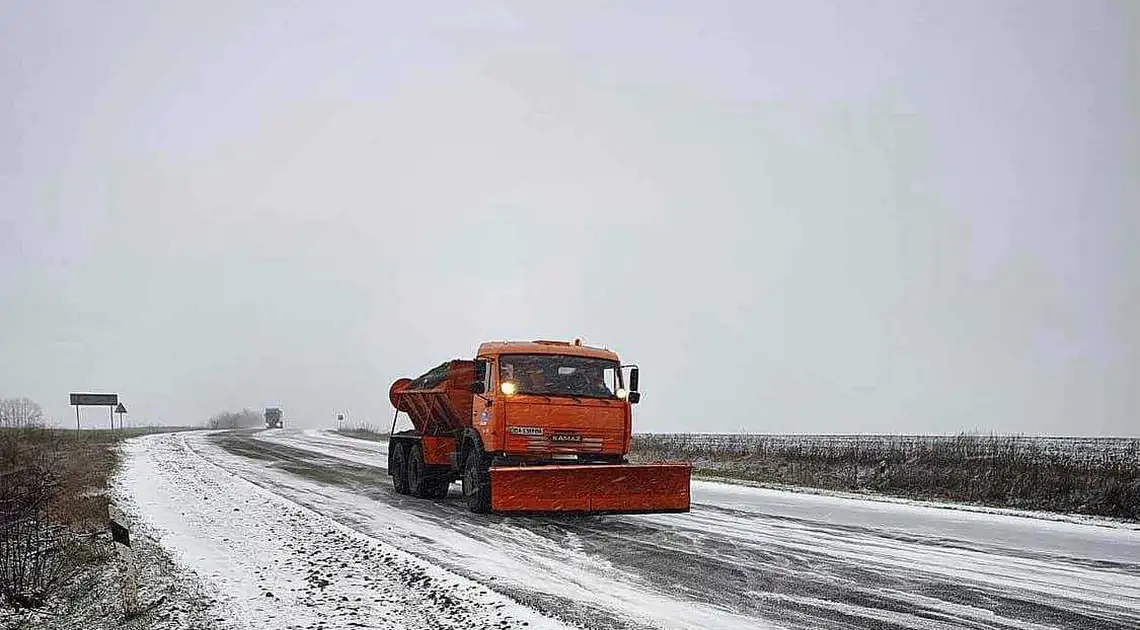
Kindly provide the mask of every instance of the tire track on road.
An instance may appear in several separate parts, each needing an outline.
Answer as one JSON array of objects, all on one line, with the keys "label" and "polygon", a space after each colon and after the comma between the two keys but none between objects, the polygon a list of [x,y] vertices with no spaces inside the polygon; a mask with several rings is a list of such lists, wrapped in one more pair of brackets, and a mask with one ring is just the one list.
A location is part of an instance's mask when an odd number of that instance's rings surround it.
[{"label": "tire track on road", "polygon": [[[981,556],[974,549],[954,549],[954,541],[910,536],[891,531],[854,528],[695,504],[691,514],[626,517],[473,517],[456,500],[432,502],[394,494],[379,462],[369,466],[336,458],[322,441],[311,452],[302,448],[305,438],[262,440],[245,436],[227,446],[237,452],[253,449],[297,473],[340,485],[438,526],[451,529],[493,550],[511,544],[528,546],[540,557],[571,553],[594,559],[602,566],[635,576],[639,586],[659,595],[715,607],[787,627],[836,628],[965,628],[1076,627],[1111,630],[1134,627],[1135,612],[1123,607],[1060,595],[1049,595],[1013,584],[993,585],[914,567],[908,570],[895,555],[898,548]],[[857,559],[837,552],[847,547],[865,555]]]}]

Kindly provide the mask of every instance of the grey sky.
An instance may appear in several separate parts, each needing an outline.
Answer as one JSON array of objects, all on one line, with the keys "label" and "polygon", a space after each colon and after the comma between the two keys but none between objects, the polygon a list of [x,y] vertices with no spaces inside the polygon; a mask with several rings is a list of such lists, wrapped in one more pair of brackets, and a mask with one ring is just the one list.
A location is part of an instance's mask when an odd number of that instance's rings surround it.
[{"label": "grey sky", "polygon": [[1138,9],[1130,1],[749,2],[489,3],[432,11],[425,3],[47,2],[9,2],[0,9],[0,395],[28,395],[65,423],[69,390],[118,390],[138,420],[197,423],[221,409],[280,404],[294,424],[325,425],[343,408],[356,420],[386,423],[388,385],[495,338],[584,337],[642,365],[645,396],[635,420],[644,431],[1002,432],[1140,435],[1140,290]]}]

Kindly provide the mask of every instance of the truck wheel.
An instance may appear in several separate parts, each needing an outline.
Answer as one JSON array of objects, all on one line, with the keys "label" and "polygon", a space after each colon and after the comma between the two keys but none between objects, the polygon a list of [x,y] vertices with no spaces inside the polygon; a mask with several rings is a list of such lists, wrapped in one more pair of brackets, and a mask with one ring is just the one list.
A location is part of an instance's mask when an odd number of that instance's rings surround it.
[{"label": "truck wheel", "polygon": [[411,447],[408,457],[407,466],[407,476],[408,490],[411,495],[420,498],[425,498],[429,496],[430,482],[425,476],[425,465],[422,447],[420,444],[416,444]]},{"label": "truck wheel", "polygon": [[476,513],[490,513],[491,494],[489,469],[485,462],[481,448],[475,446],[467,456],[462,481],[463,495],[469,511]]},{"label": "truck wheel", "polygon": [[407,475],[407,449],[405,444],[397,442],[390,445],[389,470],[392,477],[394,489],[396,493],[405,495],[409,493],[409,487]]}]

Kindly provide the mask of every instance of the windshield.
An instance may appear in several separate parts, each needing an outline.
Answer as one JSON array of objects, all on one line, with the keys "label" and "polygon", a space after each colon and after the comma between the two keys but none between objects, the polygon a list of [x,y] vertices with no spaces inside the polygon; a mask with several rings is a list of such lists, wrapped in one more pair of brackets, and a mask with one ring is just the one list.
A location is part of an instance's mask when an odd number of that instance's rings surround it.
[{"label": "windshield", "polygon": [[615,361],[587,357],[543,354],[539,355],[505,355],[500,358],[500,382],[513,382],[517,387],[518,393],[544,395],[601,398],[617,398],[616,392],[621,386],[619,364]]}]

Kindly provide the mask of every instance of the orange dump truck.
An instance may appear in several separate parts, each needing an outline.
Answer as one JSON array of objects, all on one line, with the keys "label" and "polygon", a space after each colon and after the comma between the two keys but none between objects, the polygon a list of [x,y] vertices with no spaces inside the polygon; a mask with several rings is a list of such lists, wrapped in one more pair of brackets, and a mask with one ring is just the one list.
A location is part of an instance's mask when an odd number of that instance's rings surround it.
[{"label": "orange dump truck", "polygon": [[[482,344],[473,360],[451,360],[414,379],[400,378],[390,387],[390,400],[396,412],[388,448],[388,467],[396,492],[426,498],[444,498],[452,481],[461,480],[465,504],[472,512],[598,512],[611,513],[684,512],[689,510],[691,465],[682,463],[630,464],[626,459],[632,437],[632,405],[639,401],[637,366],[622,366],[616,353],[574,341],[491,342]],[[399,413],[405,413],[415,428],[395,433]]]}]

